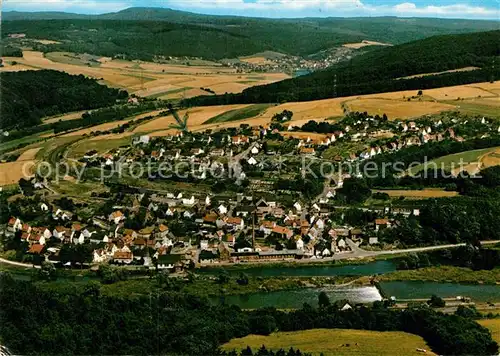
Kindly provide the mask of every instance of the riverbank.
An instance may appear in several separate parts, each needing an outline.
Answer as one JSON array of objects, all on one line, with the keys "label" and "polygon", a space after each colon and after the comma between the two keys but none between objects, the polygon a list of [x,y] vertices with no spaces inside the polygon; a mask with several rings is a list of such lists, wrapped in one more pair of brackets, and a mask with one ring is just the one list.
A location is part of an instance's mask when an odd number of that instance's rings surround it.
[{"label": "riverbank", "polygon": [[476,271],[468,268],[451,266],[440,266],[438,267],[432,267],[410,270],[400,270],[381,275],[376,278],[380,281],[419,281],[442,282],[470,284],[481,284],[500,285],[500,268],[496,268],[492,270],[482,270]]}]

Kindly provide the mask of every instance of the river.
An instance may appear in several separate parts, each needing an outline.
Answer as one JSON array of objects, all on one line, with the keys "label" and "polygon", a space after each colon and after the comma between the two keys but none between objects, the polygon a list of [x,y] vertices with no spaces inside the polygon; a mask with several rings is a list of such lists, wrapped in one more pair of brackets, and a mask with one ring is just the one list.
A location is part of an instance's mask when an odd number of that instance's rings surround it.
[{"label": "river", "polygon": [[[219,303],[233,304],[245,309],[253,309],[270,306],[283,309],[289,309],[300,308],[305,302],[317,307],[318,294],[322,291],[326,292],[331,301],[346,299],[353,303],[368,303],[383,299],[378,289],[372,286],[350,287],[343,287],[304,288],[304,289],[254,293],[242,295],[233,295],[220,298],[211,298],[212,302]],[[494,285],[477,285],[431,282],[409,281],[380,282],[381,290],[388,296],[395,296],[397,300],[406,299],[428,299],[433,294],[445,298],[453,298],[457,296],[466,296],[477,302],[500,301],[500,286]]]},{"label": "river", "polygon": [[490,301],[500,301],[500,285],[463,284],[419,281],[391,281],[389,282],[380,282],[380,286],[387,297],[394,296],[398,299],[426,299],[434,294],[443,298],[453,298],[457,296],[464,296],[472,298],[473,301],[485,302]]},{"label": "river", "polygon": [[317,306],[318,300],[318,295],[321,291],[325,291],[331,301],[346,299],[353,303],[368,303],[382,299],[381,295],[376,287],[368,286],[370,287],[335,287],[313,288],[307,288],[295,290],[283,291],[263,292],[241,295],[234,295],[226,296],[221,298],[217,297],[211,298],[212,302],[219,303],[233,304],[245,309],[255,309],[263,307],[273,307],[281,309],[288,309],[301,308],[305,302],[313,306]]},{"label": "river", "polygon": [[[232,275],[237,275],[243,272],[249,276],[258,277],[267,277],[284,276],[293,277],[348,276],[365,276],[388,273],[396,270],[396,266],[392,261],[384,260],[377,261],[364,264],[353,265],[325,266],[280,266],[276,267],[263,265],[249,267],[244,269],[230,268],[224,269]],[[203,268],[196,272],[200,274],[218,274],[222,268]]]}]

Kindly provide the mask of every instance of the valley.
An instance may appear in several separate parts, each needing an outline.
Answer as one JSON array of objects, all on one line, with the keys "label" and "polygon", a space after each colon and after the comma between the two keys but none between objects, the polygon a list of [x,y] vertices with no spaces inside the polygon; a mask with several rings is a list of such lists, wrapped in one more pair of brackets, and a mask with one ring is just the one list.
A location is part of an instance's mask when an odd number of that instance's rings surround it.
[{"label": "valley", "polygon": [[[286,17],[280,18],[246,17],[273,2],[246,2],[246,16],[223,16],[161,8],[131,8],[108,13],[32,12],[3,12],[0,72],[0,273],[0,339],[2,352],[17,354],[128,354],[247,356],[374,355],[497,355],[499,350],[500,284],[500,101],[498,20],[382,16],[358,17]],[[69,6],[96,6],[83,0]],[[400,4],[397,11],[409,11]]]}]

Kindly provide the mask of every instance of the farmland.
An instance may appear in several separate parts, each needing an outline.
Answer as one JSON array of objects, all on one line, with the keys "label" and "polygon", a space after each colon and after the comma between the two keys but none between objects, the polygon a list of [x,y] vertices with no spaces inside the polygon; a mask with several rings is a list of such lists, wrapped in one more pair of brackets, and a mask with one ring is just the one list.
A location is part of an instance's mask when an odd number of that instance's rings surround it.
[{"label": "farmland", "polygon": [[243,349],[249,346],[254,350],[258,349],[263,345],[272,350],[278,350],[281,348],[287,350],[291,347],[316,355],[322,354],[329,355],[419,355],[417,348],[425,349],[429,355],[429,348],[421,337],[403,332],[380,332],[360,330],[322,329],[313,329],[295,332],[282,332],[274,333],[268,336],[250,335],[246,337],[238,339],[234,339],[222,346],[224,350]]},{"label": "farmland", "polygon": [[203,123],[205,124],[218,123],[222,123],[232,121],[237,121],[255,117],[257,116],[271,106],[273,104],[257,104],[249,106],[243,108],[227,111],[219,115],[215,116]]},{"label": "farmland", "polygon": [[[0,71],[13,71],[49,69],[66,72],[70,74],[79,74],[98,79],[108,86],[124,89],[139,96],[169,99],[190,97],[210,93],[200,88],[209,89],[217,94],[232,93],[237,93],[253,85],[262,85],[289,78],[285,73],[259,73],[257,77],[255,73],[236,73],[235,69],[224,67],[216,63],[209,65],[173,64],[164,64],[140,61],[113,60],[109,58],[75,54],[66,52],[53,52],[45,54],[35,51],[23,51],[23,58],[3,58],[7,66],[0,69]],[[14,61],[17,65],[11,65]]]},{"label": "farmland", "polygon": [[372,115],[377,114],[381,116],[385,113],[390,118],[407,118],[416,117],[428,114],[433,114],[449,110],[453,110],[455,107],[451,105],[433,102],[417,101],[410,101],[370,98],[363,98],[345,102],[351,111],[367,112]]},{"label": "farmland", "polygon": [[391,44],[378,42],[374,41],[364,40],[358,43],[349,43],[343,44],[343,47],[355,49],[358,49],[369,46],[392,46]]},{"label": "farmland", "polygon": [[477,173],[479,170],[500,164],[500,148],[488,148],[484,149],[468,151],[449,155],[430,161],[425,164],[421,164],[411,169],[409,174],[415,174],[423,170],[436,167],[439,169],[443,169],[451,172],[456,175],[462,171],[466,171],[470,174]]},{"label": "farmland", "polygon": [[438,189],[428,188],[430,189],[414,190],[377,190],[373,192],[386,193],[392,198],[396,198],[403,197],[409,199],[419,199],[436,198],[453,197],[458,195],[458,192],[452,191],[451,192],[442,190],[443,189]]},{"label": "farmland", "polygon": [[489,329],[491,333],[494,340],[498,343],[500,343],[500,319],[498,318],[496,319],[491,319],[479,320],[478,323],[483,326]]}]

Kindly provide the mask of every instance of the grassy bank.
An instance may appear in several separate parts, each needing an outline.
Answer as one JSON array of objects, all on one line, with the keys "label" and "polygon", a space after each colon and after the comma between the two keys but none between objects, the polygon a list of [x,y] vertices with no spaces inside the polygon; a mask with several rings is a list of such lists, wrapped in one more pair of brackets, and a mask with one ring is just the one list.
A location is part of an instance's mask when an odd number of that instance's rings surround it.
[{"label": "grassy bank", "polygon": [[[375,355],[379,356],[388,355],[415,355],[420,353],[416,351],[417,348],[429,350],[430,348],[421,337],[407,333],[401,332],[382,332],[362,330],[320,329],[313,329],[304,331],[288,332],[280,332],[274,333],[268,336],[250,335],[243,338],[234,339],[222,346],[223,349],[229,351],[234,349],[239,350],[245,349],[249,345],[255,353],[264,344],[267,349],[276,350],[282,349],[288,350],[292,347],[301,351],[311,353],[315,355]],[[435,355],[428,351],[426,354]]]},{"label": "grassy bank", "polygon": [[252,118],[258,115],[267,109],[274,104],[255,104],[239,109],[231,110],[223,113],[219,115],[213,117],[204,122],[203,124],[224,123],[224,122],[237,121]]},{"label": "grassy bank", "polygon": [[[333,285],[342,285],[348,283],[365,284],[369,283],[369,278],[347,277],[296,277],[248,278],[248,284],[240,283],[234,276],[223,284],[215,277],[175,277],[159,276],[150,278],[145,276],[132,278],[109,284],[101,283],[101,292],[105,295],[120,295],[125,296],[158,293],[165,291],[174,291],[201,297],[215,297],[225,295],[234,295],[285,290],[293,290],[303,288],[316,288]],[[92,278],[73,278],[67,275],[66,278],[59,278],[55,281],[47,282],[43,281],[35,282],[44,288],[58,290],[68,290],[83,291],[90,280],[99,281],[96,277]]]},{"label": "grassy bank", "polygon": [[457,283],[484,284],[496,284],[500,283],[500,267],[492,270],[483,270],[475,271],[468,268],[449,266],[441,266],[439,267],[431,267],[412,270],[402,270],[393,272],[379,276],[379,281],[403,281],[407,280],[420,281],[446,282]]},{"label": "grassy bank", "polygon": [[500,343],[500,318],[496,318],[498,319],[490,319],[478,320],[477,322],[481,325],[489,329],[492,335],[492,338],[498,343]]}]

